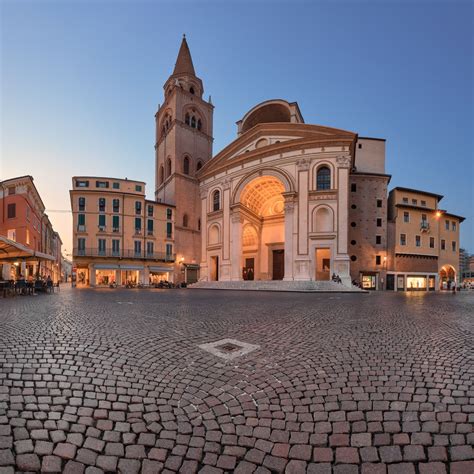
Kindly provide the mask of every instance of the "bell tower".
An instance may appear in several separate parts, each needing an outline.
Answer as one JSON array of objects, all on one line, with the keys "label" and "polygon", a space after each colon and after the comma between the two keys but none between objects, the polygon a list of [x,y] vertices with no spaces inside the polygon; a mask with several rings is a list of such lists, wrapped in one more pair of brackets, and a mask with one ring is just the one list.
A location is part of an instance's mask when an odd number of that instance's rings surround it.
[{"label": "bell tower", "polygon": [[[176,258],[174,281],[192,280],[201,257],[201,200],[199,196],[199,182],[196,176],[197,171],[212,158],[213,128],[213,104],[203,99],[204,88],[201,79],[196,76],[190,51],[184,34],[173,73],[164,84],[164,101],[155,115],[156,131],[155,154],[155,197],[157,201],[175,205],[174,251]],[[187,272],[187,268],[195,270]]]}]

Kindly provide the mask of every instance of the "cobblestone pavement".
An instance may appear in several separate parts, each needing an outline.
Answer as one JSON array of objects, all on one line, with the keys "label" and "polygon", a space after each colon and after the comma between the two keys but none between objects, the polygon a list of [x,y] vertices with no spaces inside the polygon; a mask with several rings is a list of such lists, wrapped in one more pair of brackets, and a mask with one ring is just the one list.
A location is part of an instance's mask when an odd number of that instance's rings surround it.
[{"label": "cobblestone pavement", "polygon": [[[249,473],[285,472],[290,473],[473,473],[474,370],[473,349],[474,294],[364,294],[350,295],[259,293],[195,290],[63,290],[58,294],[0,299],[0,472],[29,471],[77,473],[121,472],[129,474],[162,472]],[[251,352],[227,361],[198,346],[226,338],[260,346]]]}]

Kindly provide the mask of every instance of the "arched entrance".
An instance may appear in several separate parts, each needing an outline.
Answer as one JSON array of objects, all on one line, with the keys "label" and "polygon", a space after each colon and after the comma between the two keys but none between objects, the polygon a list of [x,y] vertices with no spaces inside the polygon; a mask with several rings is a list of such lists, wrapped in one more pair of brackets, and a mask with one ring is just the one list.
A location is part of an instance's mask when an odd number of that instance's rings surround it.
[{"label": "arched entrance", "polygon": [[242,273],[241,278],[248,280],[283,280],[285,273],[285,200],[283,194],[285,190],[285,185],[278,177],[270,175],[263,175],[253,179],[244,186],[239,197],[239,211],[242,218],[242,242],[241,251]]},{"label": "arched entrance", "polygon": [[439,273],[439,277],[440,289],[443,290],[447,290],[451,289],[453,284],[456,280],[456,272],[453,266],[449,265],[444,265],[441,269]]}]

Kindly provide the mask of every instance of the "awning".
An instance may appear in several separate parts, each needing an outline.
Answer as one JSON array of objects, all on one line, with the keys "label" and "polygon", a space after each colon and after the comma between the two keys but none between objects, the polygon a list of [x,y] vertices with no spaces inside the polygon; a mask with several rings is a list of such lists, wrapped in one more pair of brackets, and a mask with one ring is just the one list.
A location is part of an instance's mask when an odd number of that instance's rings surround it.
[{"label": "awning", "polygon": [[144,270],[144,268],[143,266],[133,265],[120,265],[120,269],[123,270]]},{"label": "awning", "polygon": [[23,259],[28,257],[32,257],[34,255],[34,251],[18,243],[3,236],[0,236],[0,261],[5,262],[14,261],[20,258]]},{"label": "awning", "polygon": [[94,267],[94,269],[98,270],[102,269],[106,269],[115,270],[120,268],[119,265],[115,264],[95,264]]},{"label": "awning", "polygon": [[149,266],[149,271],[152,272],[169,272],[173,270],[173,268],[172,267],[158,266]]},{"label": "awning", "polygon": [[47,260],[54,261],[56,260],[54,256],[48,254],[42,253],[44,252],[35,251],[34,253],[34,257],[35,257],[39,260]]}]

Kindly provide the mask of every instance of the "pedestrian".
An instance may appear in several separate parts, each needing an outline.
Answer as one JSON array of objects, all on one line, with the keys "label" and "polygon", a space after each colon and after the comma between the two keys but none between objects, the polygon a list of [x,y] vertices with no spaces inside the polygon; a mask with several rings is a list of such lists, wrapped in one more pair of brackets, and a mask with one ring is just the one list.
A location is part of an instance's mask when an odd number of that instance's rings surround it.
[{"label": "pedestrian", "polygon": [[456,293],[456,284],[454,280],[452,283],[452,292],[454,296]]}]

